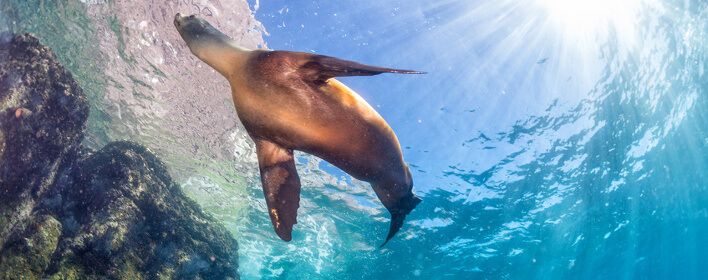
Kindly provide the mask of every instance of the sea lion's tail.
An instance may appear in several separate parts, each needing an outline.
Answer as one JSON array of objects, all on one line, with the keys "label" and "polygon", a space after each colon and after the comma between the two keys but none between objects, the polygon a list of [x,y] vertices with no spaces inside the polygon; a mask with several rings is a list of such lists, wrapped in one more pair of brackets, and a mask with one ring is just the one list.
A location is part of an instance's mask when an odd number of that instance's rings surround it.
[{"label": "sea lion's tail", "polygon": [[385,241],[380,247],[380,248],[386,245],[389,240],[399,231],[403,224],[405,220],[405,218],[422,200],[416,196],[411,192],[409,195],[398,201],[396,205],[388,209],[391,214],[391,221],[389,231]]}]

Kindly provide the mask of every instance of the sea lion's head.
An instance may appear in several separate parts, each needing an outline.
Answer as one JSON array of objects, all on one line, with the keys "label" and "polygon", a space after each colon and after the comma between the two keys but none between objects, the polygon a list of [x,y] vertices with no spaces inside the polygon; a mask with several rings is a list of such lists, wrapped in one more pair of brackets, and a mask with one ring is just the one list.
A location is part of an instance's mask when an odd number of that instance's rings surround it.
[{"label": "sea lion's head", "polygon": [[177,13],[174,20],[174,24],[179,33],[190,49],[193,54],[204,61],[208,63],[207,58],[207,53],[212,49],[217,48],[221,48],[232,40],[205,20],[193,15],[187,16]]},{"label": "sea lion's head", "polygon": [[187,44],[191,52],[197,57],[209,65],[228,79],[233,72],[237,65],[242,65],[245,61],[246,54],[251,50],[239,46],[236,42],[210,24],[209,22],[194,15],[186,16],[179,13],[175,15],[174,24],[183,39]]}]

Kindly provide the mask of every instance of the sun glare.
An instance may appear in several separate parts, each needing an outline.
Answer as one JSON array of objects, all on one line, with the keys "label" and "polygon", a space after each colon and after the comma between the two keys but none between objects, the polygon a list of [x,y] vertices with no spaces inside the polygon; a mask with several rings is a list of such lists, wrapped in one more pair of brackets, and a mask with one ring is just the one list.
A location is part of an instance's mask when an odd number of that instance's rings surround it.
[{"label": "sun glare", "polygon": [[591,39],[597,39],[591,37],[606,35],[608,30],[613,30],[620,39],[627,40],[633,40],[635,33],[637,13],[639,12],[640,0],[537,0],[547,10],[550,20],[566,33]]}]

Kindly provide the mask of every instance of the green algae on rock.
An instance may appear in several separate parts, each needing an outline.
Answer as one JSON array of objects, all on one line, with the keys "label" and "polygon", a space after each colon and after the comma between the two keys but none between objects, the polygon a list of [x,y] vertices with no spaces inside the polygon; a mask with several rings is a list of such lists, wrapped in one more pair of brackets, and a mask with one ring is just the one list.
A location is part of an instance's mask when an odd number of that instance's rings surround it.
[{"label": "green algae on rock", "polygon": [[12,278],[20,275],[25,276],[41,276],[50,263],[53,253],[57,247],[61,233],[62,225],[53,217],[46,214],[35,219],[19,234],[15,235],[13,239],[6,243],[0,256],[0,278]]}]

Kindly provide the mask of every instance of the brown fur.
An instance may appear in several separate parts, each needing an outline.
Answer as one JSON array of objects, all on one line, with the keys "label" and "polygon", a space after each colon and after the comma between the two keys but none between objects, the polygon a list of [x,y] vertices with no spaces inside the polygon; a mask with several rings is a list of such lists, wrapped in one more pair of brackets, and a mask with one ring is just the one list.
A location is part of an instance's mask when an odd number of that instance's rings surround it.
[{"label": "brown fur", "polygon": [[[266,140],[284,149],[304,151],[319,157],[333,164],[359,180],[371,182],[382,203],[389,209],[395,208],[398,201],[411,194],[412,179],[403,159],[399,142],[389,125],[369,104],[353,91],[335,79],[331,78],[322,82],[306,80],[298,69],[307,58],[298,53],[257,51],[250,56],[243,72],[229,78],[232,86],[232,92],[239,117],[253,139]],[[289,201],[295,198],[282,198]]]},{"label": "brown fur", "polygon": [[[399,230],[405,217],[420,201],[412,192],[412,178],[403,158],[398,139],[386,121],[360,96],[332,77],[340,76],[373,75],[384,73],[420,73],[413,71],[375,67],[330,57],[305,53],[281,51],[252,51],[240,48],[223,39],[223,34],[215,34],[205,43],[191,40],[193,34],[185,34],[184,28],[203,32],[194,25],[186,27],[194,17],[186,19],[177,14],[175,24],[195,54],[226,77],[231,86],[234,104],[239,118],[256,144],[264,192],[270,217],[276,232],[284,240],[289,241],[299,205],[300,184],[293,158],[293,150],[304,151],[326,160],[359,180],[370,182],[380,200],[393,216],[387,241]],[[207,35],[218,32],[209,25]]]}]

